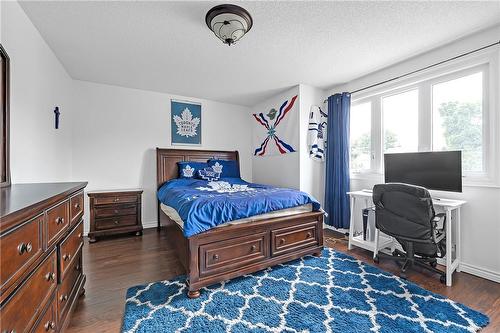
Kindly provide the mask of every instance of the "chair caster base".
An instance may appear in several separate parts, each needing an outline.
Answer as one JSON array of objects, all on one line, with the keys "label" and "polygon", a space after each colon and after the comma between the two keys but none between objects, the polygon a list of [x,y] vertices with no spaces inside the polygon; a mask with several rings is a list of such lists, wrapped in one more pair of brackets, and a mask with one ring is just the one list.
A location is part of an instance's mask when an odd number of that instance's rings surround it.
[{"label": "chair caster base", "polygon": [[374,263],[379,264],[380,260],[379,256],[377,254],[373,259]]}]

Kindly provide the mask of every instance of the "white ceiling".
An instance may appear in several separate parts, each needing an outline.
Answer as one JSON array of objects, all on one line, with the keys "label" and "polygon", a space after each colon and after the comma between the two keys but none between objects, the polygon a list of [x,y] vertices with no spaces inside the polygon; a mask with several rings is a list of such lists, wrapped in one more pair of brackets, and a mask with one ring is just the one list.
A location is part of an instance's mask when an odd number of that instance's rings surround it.
[{"label": "white ceiling", "polygon": [[204,18],[207,11],[219,2],[112,2],[96,1],[32,2],[21,2],[23,8],[72,77],[76,79],[202,98],[244,105],[253,105],[266,98],[300,82],[325,89],[355,78],[500,22],[500,2],[403,2],[399,1],[385,2],[263,2],[234,2],[246,8],[254,18],[253,28],[237,45],[229,47],[221,43],[205,25]]}]

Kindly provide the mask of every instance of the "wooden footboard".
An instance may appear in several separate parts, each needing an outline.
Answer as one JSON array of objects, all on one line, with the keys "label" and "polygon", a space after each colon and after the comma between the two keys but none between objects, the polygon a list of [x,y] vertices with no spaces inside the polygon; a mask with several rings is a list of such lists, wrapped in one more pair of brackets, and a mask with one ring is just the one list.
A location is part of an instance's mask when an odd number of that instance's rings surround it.
[{"label": "wooden footboard", "polygon": [[198,297],[201,288],[223,281],[254,272],[310,254],[320,255],[323,245],[323,233],[322,228],[323,216],[322,212],[315,212],[305,213],[284,217],[268,219],[250,223],[229,225],[213,229],[187,238],[183,236],[181,228],[173,222],[161,211],[161,218],[162,224],[172,225],[167,231],[168,241],[175,246],[178,257],[186,271],[190,297]]}]

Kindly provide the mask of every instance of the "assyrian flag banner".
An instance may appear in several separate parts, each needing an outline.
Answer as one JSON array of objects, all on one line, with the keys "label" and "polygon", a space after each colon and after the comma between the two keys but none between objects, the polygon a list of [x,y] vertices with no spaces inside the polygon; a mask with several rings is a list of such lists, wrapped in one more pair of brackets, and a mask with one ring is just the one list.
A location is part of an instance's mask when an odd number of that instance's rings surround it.
[{"label": "assyrian flag banner", "polygon": [[296,94],[290,99],[285,101],[277,108],[272,108],[264,113],[253,114],[254,122],[254,156],[263,156],[285,154],[295,152],[298,145],[298,115],[296,110],[298,102]]}]

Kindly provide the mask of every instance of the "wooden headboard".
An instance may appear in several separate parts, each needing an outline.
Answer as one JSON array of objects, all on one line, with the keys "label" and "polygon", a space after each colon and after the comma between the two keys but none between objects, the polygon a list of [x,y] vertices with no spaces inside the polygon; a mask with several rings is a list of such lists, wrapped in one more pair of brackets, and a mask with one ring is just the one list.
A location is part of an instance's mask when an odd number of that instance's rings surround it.
[{"label": "wooden headboard", "polygon": [[191,161],[206,162],[207,160],[212,158],[228,160],[236,160],[239,168],[239,156],[238,151],[224,151],[202,150],[176,149],[166,148],[156,148],[157,164],[157,189],[167,181],[173,179],[178,178],[178,169],[177,162],[184,161]]}]

